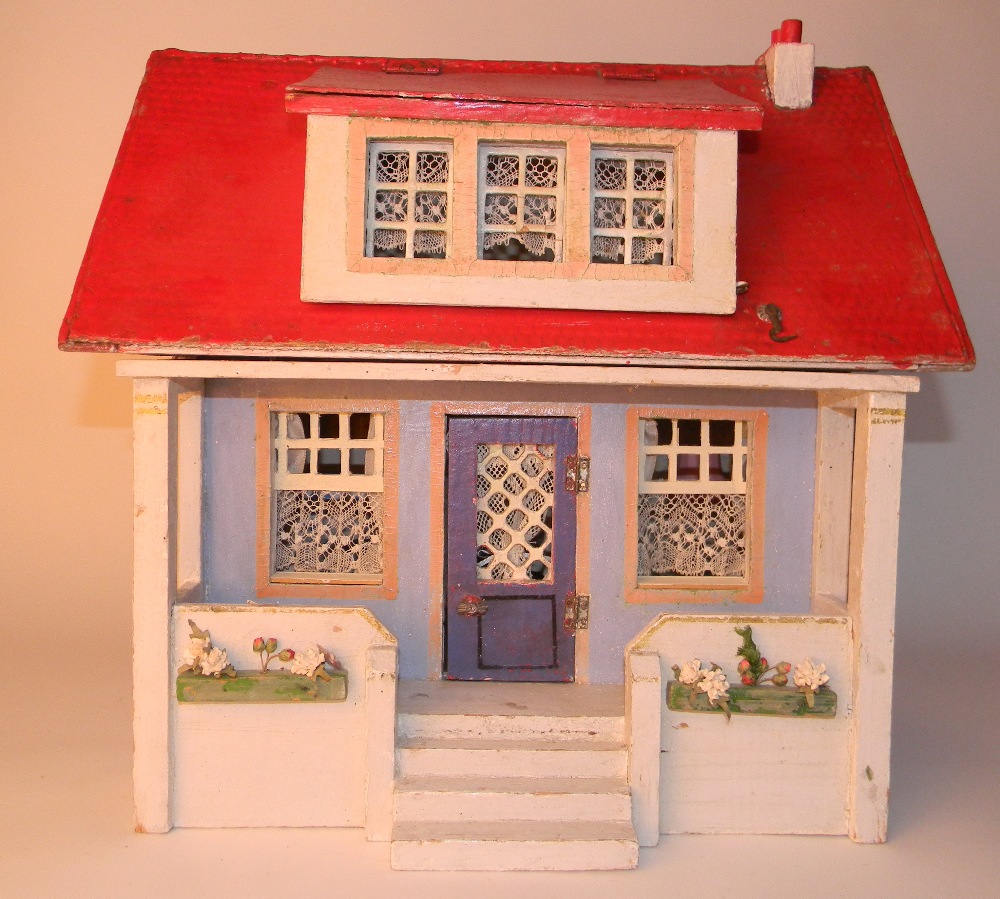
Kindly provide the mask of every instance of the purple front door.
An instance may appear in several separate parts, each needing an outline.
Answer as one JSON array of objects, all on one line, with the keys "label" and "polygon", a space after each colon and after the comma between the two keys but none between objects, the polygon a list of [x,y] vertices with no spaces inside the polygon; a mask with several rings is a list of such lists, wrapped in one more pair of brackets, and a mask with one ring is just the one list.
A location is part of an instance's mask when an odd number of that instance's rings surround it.
[{"label": "purple front door", "polygon": [[575,591],[576,496],[566,489],[566,460],[577,453],[577,422],[570,418],[496,418],[450,417],[448,427],[445,653],[444,677],[459,680],[544,681],[568,682],[574,679],[575,632],[563,627],[566,597]]}]

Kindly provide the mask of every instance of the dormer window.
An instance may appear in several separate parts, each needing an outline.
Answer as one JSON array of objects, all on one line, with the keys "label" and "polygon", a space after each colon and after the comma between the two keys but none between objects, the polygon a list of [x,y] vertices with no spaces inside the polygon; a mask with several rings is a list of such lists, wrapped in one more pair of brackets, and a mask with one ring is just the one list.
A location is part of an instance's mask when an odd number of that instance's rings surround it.
[{"label": "dormer window", "polygon": [[591,261],[595,263],[637,265],[671,265],[673,258],[673,153],[653,151],[649,149],[633,150],[617,148],[596,147],[591,150]]},{"label": "dormer window", "polygon": [[368,148],[365,245],[365,256],[416,259],[443,259],[449,256],[451,188],[451,148],[446,144],[370,142]]},{"label": "dormer window", "polygon": [[479,147],[478,183],[479,259],[556,262],[563,260],[563,186],[565,178],[565,148],[512,146],[486,144]]},{"label": "dormer window", "polygon": [[308,114],[301,293],[306,302],[598,310],[730,314],[736,307],[736,174],[739,131],[759,129],[763,114],[760,105],[698,79],[621,78],[605,69],[559,74],[430,69],[420,75],[408,65],[379,72],[333,66],[290,88],[286,108]]}]

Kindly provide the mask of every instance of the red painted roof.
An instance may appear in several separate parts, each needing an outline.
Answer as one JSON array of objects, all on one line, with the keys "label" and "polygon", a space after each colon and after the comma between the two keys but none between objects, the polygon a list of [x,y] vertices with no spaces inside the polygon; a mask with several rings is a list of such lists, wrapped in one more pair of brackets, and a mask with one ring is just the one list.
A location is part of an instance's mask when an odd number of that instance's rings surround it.
[{"label": "red painted roof", "polygon": [[[325,67],[381,73],[387,61],[374,59],[193,54],[169,49],[151,56],[59,338],[64,349],[227,355],[315,355],[403,353],[437,357],[455,353],[603,357],[621,360],[791,368],[968,368],[975,361],[971,344],[872,72],[865,69],[816,69],[815,103],[808,110],[778,110],[767,101],[762,67],[645,67],[657,80],[709,83],[764,109],[762,130],[740,137],[738,209],[738,276],[751,284],[731,316],[302,303],[299,290],[306,117],[285,112],[285,88]],[[598,74],[600,65],[442,61],[442,72],[573,76]],[[780,307],[790,342],[775,343],[756,310],[769,302]]]},{"label": "red painted roof", "polygon": [[588,74],[504,72],[441,72],[433,75],[404,72],[372,72],[325,66],[303,82],[289,86],[287,109],[297,112],[366,115],[401,118],[601,125],[624,127],[680,128],[739,130],[760,130],[763,110],[758,104],[725,91],[709,81],[688,79],[653,80],[636,77],[642,70],[626,69],[619,78],[613,66]]}]

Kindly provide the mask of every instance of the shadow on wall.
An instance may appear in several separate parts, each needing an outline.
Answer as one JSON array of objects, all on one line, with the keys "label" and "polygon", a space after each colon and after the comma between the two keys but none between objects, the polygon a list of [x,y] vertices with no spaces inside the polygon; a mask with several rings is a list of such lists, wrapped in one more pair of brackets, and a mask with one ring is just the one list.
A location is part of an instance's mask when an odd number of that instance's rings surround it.
[{"label": "shadow on wall", "polygon": [[75,405],[74,423],[82,427],[93,428],[114,428],[131,429],[132,380],[127,378],[119,378],[115,373],[115,364],[124,357],[117,355],[90,354],[78,360],[84,364],[79,400]]},{"label": "shadow on wall", "polygon": [[[921,377],[921,390],[909,399],[907,411],[906,430],[906,441],[914,443],[946,443],[952,441],[956,436],[953,417],[950,413],[948,401],[942,386],[940,374],[929,374]],[[954,377],[950,373],[946,377]]]}]

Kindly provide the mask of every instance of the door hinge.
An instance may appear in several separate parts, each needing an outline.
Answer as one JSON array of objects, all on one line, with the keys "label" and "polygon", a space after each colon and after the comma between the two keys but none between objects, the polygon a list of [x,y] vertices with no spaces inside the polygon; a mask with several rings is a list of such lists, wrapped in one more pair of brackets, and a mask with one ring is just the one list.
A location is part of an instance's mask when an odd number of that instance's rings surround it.
[{"label": "door hinge", "polygon": [[590,473],[590,457],[584,456],[571,455],[566,458],[565,488],[567,492],[576,493],[589,493]]},{"label": "door hinge", "polygon": [[590,596],[585,594],[577,594],[573,592],[568,592],[565,599],[564,629],[569,632],[589,629],[589,612]]}]

